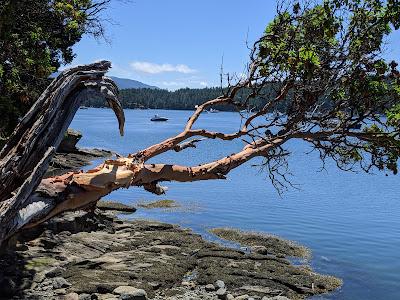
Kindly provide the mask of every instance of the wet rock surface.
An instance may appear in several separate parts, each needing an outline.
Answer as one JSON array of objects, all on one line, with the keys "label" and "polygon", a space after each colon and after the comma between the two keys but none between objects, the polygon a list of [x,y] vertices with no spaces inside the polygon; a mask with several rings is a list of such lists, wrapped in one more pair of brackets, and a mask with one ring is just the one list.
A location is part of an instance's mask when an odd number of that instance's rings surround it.
[{"label": "wet rock surface", "polygon": [[111,211],[127,213],[132,213],[136,211],[136,208],[132,206],[113,201],[105,200],[101,200],[97,202],[96,207],[101,210],[104,211]]},{"label": "wet rock surface", "polygon": [[13,239],[14,246],[1,254],[0,261],[0,298],[5,299],[188,299],[287,299],[302,299],[308,296],[328,292],[340,287],[341,281],[333,277],[316,274],[307,266],[294,266],[286,259],[277,255],[254,253],[247,253],[203,240],[200,235],[174,225],[150,221],[123,221],[110,214],[96,212],[72,212],[51,220],[35,229],[24,232]]},{"label": "wet rock surface", "polygon": [[252,232],[248,232],[232,228],[214,228],[208,231],[223,239],[239,243],[243,246],[248,247],[251,252],[267,255],[270,254],[279,257],[285,257],[290,256],[299,258],[308,259],[311,257],[311,252],[308,248],[293,242],[273,235],[262,233]]}]

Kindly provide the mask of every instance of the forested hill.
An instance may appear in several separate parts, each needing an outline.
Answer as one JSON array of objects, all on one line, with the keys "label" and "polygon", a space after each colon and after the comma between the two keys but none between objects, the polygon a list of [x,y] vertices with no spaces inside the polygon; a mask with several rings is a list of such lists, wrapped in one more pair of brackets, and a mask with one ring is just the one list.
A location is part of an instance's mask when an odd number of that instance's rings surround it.
[{"label": "forested hill", "polygon": [[[144,88],[124,89],[120,90],[120,100],[124,108],[160,109],[189,110],[193,110],[196,105],[200,105],[208,100],[215,99],[223,94],[220,87],[212,87],[214,88],[193,89],[185,88],[174,91],[170,91],[162,89],[156,89]],[[107,105],[103,99],[97,99],[91,98],[81,104],[90,107],[103,107]],[[265,104],[265,98],[256,97],[249,102],[249,107],[257,110],[261,109]],[[279,102],[273,109],[283,113],[287,113],[289,101]],[[236,95],[236,100],[243,102],[250,91],[242,89]],[[271,93],[271,97],[276,94],[276,90],[271,82],[264,90],[262,94],[267,95]],[[224,111],[233,111],[234,107],[225,105],[213,106],[214,109]],[[319,105],[319,110],[325,110],[331,105],[331,101],[325,101]]]},{"label": "forested hill", "polygon": [[[213,99],[221,95],[221,88],[214,88],[192,89],[187,88],[174,91],[147,89],[129,89],[121,90],[120,95],[120,99],[125,109],[126,108],[135,108],[168,109],[189,110],[193,110],[195,106],[203,103],[208,100]],[[223,109],[221,106],[219,109]]]},{"label": "forested hill", "polygon": [[[120,99],[124,108],[133,108],[167,109],[186,110],[193,110],[195,106],[203,103],[208,100],[217,98],[217,97],[222,95],[221,87],[213,87],[215,88],[191,89],[187,88],[174,91],[170,91],[161,89],[151,89],[147,88],[137,89],[122,89],[120,92]],[[90,98],[83,105],[91,107],[103,107],[106,105],[102,99],[96,99]],[[254,99],[251,104],[250,107],[261,108],[265,103],[260,99]],[[230,106],[215,106],[214,109],[228,111],[234,109]],[[237,96],[239,98],[244,98],[245,94],[245,91],[240,91]],[[286,104],[282,103],[282,107],[278,107],[278,110],[284,110]]]},{"label": "forested hill", "polygon": [[[214,88],[192,89],[187,88],[174,91],[170,91],[161,89],[139,88],[141,89],[124,89],[120,90],[120,100],[124,108],[141,108],[162,109],[193,110],[195,106],[201,104],[210,99],[213,99],[221,95],[221,88]],[[102,107],[106,105],[102,99],[96,99],[90,98],[83,105],[91,107]],[[228,107],[215,107],[214,108],[222,110],[227,110]]]}]

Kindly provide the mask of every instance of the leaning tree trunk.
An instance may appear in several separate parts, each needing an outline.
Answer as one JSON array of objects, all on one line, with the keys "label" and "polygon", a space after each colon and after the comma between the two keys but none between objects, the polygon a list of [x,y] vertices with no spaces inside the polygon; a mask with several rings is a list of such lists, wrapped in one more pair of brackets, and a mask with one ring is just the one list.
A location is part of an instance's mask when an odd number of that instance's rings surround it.
[{"label": "leaning tree trunk", "polygon": [[[50,203],[38,202],[32,202],[32,197],[48,167],[49,163],[62,139],[65,132],[71,122],[83,99],[94,94],[103,96],[117,115],[121,135],[123,134],[124,120],[124,114],[121,106],[117,98],[117,88],[112,80],[104,76],[111,64],[107,60],[88,65],[75,67],[60,74],[49,86],[21,121],[0,153],[0,244],[28,222],[32,216],[32,212],[46,207]],[[37,208],[32,210],[32,205]]]}]

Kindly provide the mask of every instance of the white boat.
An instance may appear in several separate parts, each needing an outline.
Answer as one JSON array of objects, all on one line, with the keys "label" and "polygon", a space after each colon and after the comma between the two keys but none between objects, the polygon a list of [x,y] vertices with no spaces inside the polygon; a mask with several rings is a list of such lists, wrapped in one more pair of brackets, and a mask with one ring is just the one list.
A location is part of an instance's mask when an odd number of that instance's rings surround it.
[{"label": "white boat", "polygon": [[151,119],[151,121],[157,122],[158,121],[166,121],[169,119],[167,118],[156,115],[154,115]]},{"label": "white boat", "polygon": [[211,109],[206,112],[211,113],[217,113],[220,111],[212,108],[209,108]]},{"label": "white boat", "polygon": [[250,109],[245,109],[240,111],[241,114],[252,113],[255,108],[254,107]]}]

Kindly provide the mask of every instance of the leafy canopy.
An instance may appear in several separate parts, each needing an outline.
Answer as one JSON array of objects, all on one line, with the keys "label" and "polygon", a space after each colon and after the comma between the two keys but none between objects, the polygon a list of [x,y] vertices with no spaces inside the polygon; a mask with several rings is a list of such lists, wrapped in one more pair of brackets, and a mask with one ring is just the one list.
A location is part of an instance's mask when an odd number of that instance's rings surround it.
[{"label": "leafy canopy", "polygon": [[97,36],[103,33],[98,14],[109,1],[81,0],[39,0],[35,1],[27,0],[2,0],[0,4],[0,109],[2,116],[0,123],[0,135],[7,136],[14,128],[18,118],[24,114],[32,103],[41,93],[47,85],[49,75],[54,72],[63,64],[71,62],[74,57],[72,46],[79,41],[84,33],[90,33]]},{"label": "leafy canopy", "polygon": [[321,1],[300,1],[282,2],[278,4],[279,12],[273,21],[266,27],[264,35],[256,44],[250,67],[250,85],[258,96],[264,92],[261,88],[270,82],[281,83],[273,98],[265,94],[265,107],[274,112],[282,101],[287,103],[287,119],[275,121],[273,125],[282,128],[281,135],[302,137],[313,145],[323,160],[327,157],[333,158],[339,167],[348,170],[356,165],[368,172],[373,166],[380,170],[387,169],[397,173],[397,162],[400,155],[399,131],[400,127],[400,76],[397,63],[384,55],[386,39],[392,31],[400,29],[400,4],[398,0],[325,0]]}]

